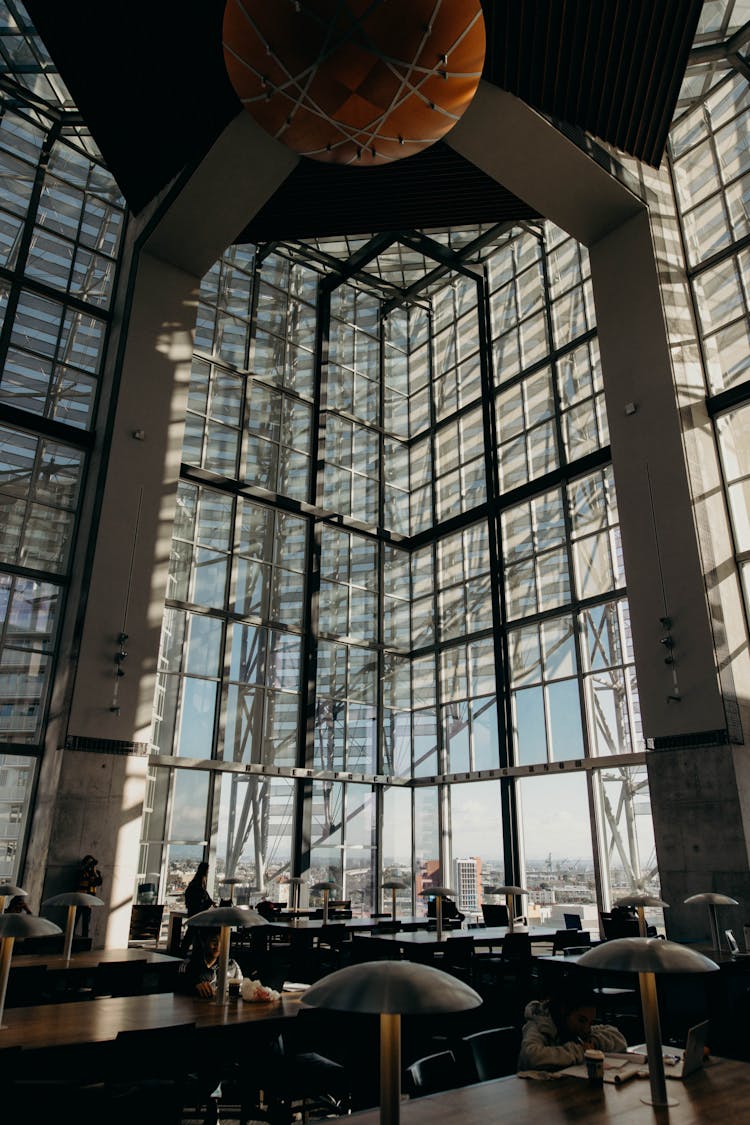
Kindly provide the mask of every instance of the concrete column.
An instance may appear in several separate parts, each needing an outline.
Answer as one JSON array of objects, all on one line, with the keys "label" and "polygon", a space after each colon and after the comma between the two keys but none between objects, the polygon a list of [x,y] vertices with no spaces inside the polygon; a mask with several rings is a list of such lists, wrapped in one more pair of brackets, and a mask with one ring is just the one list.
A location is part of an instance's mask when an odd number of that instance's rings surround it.
[{"label": "concrete column", "polygon": [[[46,864],[43,898],[71,887],[79,858],[88,851],[99,858],[106,906],[93,913],[92,930],[96,945],[126,946],[138,856],[160,632],[165,596],[200,279],[294,167],[298,159],[241,113],[228,127],[195,173],[173,186],[139,222],[126,302],[119,328],[124,345],[115,363],[116,404],[111,413],[104,470],[95,485],[101,501],[92,536],[95,543],[77,643],[69,655],[73,679],[64,746],[42,762],[42,782],[48,794],[28,862]],[[123,677],[116,677],[119,634],[126,634]]]}]

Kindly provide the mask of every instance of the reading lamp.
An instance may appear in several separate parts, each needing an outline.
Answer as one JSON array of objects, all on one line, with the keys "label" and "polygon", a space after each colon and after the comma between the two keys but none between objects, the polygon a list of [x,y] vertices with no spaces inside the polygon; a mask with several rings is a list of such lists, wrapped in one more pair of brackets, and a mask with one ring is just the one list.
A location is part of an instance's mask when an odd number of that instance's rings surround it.
[{"label": "reading lamp", "polygon": [[737,900],[724,894],[713,892],[704,892],[689,897],[684,900],[685,904],[703,903],[708,905],[709,916],[713,950],[717,952],[721,952],[721,946],[716,911],[716,907],[722,905],[738,905]]},{"label": "reading lamp", "polygon": [[67,961],[70,961],[76,916],[76,910],[77,906],[92,907],[105,905],[104,901],[97,896],[81,892],[64,892],[47,899],[41,904],[45,907],[50,906],[67,906],[67,913],[63,954]]},{"label": "reading lamp", "polygon": [[405,889],[408,885],[407,883],[400,879],[395,878],[387,880],[382,883],[382,888],[385,890],[391,890],[392,894],[392,919],[396,920],[396,892],[400,889]]},{"label": "reading lamp", "polygon": [[0,918],[0,1030],[4,1027],[2,1021],[13,947],[16,938],[22,938],[58,934],[62,932],[59,926],[47,919],[35,915],[21,914],[2,914]]},{"label": "reading lamp", "polygon": [[437,938],[438,941],[442,940],[442,897],[455,897],[456,893],[453,889],[446,887],[428,887],[422,893],[425,897],[434,896],[436,900],[436,916]]},{"label": "reading lamp", "polygon": [[27,897],[27,893],[24,889],[9,882],[0,882],[0,916],[4,911],[6,897],[14,897],[19,896]]},{"label": "reading lamp", "polygon": [[330,891],[336,889],[337,883],[330,881],[322,881],[312,885],[312,890],[323,892],[323,924],[328,924],[328,904]]},{"label": "reading lamp", "polygon": [[230,933],[233,928],[244,927],[263,926],[269,923],[253,908],[233,905],[231,906],[210,908],[190,917],[187,922],[188,927],[220,928],[220,946],[216,1004],[226,1004],[227,979],[230,945]]},{"label": "reading lamp", "polygon": [[514,928],[514,917],[515,913],[514,904],[515,895],[526,895],[529,893],[527,889],[513,885],[502,885],[500,886],[494,886],[486,889],[486,893],[490,893],[498,895],[505,895],[508,917],[508,933],[513,932]]},{"label": "reading lamp", "polygon": [[625,896],[617,900],[614,904],[615,906],[630,907],[635,907],[637,911],[639,926],[639,932],[641,937],[647,937],[647,926],[644,907],[654,907],[667,908],[669,904],[654,896],[639,892]]},{"label": "reading lamp", "polygon": [[302,998],[303,1005],[345,1011],[380,1015],[380,1125],[399,1125],[401,1085],[401,1015],[425,1015],[472,1009],[482,1004],[482,998],[476,991],[455,977],[432,967],[413,962],[378,961],[345,967],[323,978],[306,990]]},{"label": "reading lamp", "polygon": [[642,1102],[659,1107],[664,1107],[678,1104],[677,1100],[667,1097],[655,973],[686,973],[716,971],[719,967],[715,962],[685,946],[659,938],[634,937],[614,939],[588,950],[578,958],[578,965],[590,969],[638,973],[647,1052],[650,1086],[650,1097],[641,1097]]}]

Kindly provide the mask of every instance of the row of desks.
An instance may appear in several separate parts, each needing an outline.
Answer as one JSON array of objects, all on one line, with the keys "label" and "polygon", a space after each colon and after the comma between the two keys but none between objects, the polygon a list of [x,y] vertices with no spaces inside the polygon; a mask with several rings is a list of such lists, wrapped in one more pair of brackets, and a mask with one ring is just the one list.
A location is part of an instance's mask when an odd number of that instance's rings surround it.
[{"label": "row of desks", "polygon": [[[643,1104],[640,1099],[649,1093],[648,1080],[635,1079],[621,1086],[605,1084],[603,1088],[591,1088],[585,1080],[567,1077],[538,1081],[511,1077],[464,1087],[440,1094],[403,1102],[400,1110],[402,1125],[453,1125],[457,1122],[529,1122],[544,1121],[545,1125],[653,1125],[706,1125],[719,1121],[724,1125],[746,1125],[750,1119],[750,1063],[720,1059],[684,1081],[668,1082],[668,1093],[679,1101],[667,1110]],[[369,1110],[350,1117],[360,1125],[379,1125],[379,1110]]]},{"label": "row of desks", "polygon": [[19,1047],[32,1048],[101,1042],[114,1039],[120,1031],[166,1028],[194,1022],[197,1028],[230,1027],[287,1019],[296,1015],[299,1009],[301,993],[284,994],[279,1001],[260,1003],[234,1001],[221,1004],[211,1000],[172,993],[156,993],[145,995],[102,998],[97,1000],[5,1009],[0,1036],[0,1061],[3,1048]]}]

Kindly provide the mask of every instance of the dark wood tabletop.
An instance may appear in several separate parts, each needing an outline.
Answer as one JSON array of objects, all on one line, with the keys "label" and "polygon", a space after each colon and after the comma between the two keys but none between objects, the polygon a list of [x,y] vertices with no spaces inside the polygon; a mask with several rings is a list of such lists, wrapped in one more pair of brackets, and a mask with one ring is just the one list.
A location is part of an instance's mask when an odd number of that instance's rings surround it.
[{"label": "dark wood tabletop", "polygon": [[[366,935],[369,940],[394,944],[405,947],[412,946],[436,946],[460,938],[471,938],[475,946],[492,945],[501,945],[509,931],[507,927],[483,927],[465,930],[461,929],[444,930],[440,939],[434,930],[400,931],[393,933],[370,933]],[[513,933],[528,933],[532,943],[536,941],[550,941],[554,936],[555,931],[540,927],[523,928],[514,926]]]},{"label": "dark wood tabletop", "polygon": [[223,1027],[296,1017],[302,993],[283,994],[279,1001],[258,1003],[239,1000],[218,1004],[212,1000],[169,993],[156,993],[146,995],[123,997],[106,997],[101,999],[5,1009],[0,1036],[0,1049],[17,1046],[32,1048],[105,1041],[115,1038],[119,1031],[152,1029],[194,1022],[198,1028]]},{"label": "dark wood tabletop", "polygon": [[63,955],[25,954],[13,955],[11,962],[11,971],[16,967],[46,965],[49,970],[72,969],[88,969],[95,968],[102,963],[112,964],[130,962],[145,962],[151,966],[166,966],[180,961],[181,959],[152,949],[127,948],[123,949],[94,949],[72,954],[69,962]]},{"label": "dark wood tabletop", "polygon": [[280,931],[289,933],[300,932],[310,932],[314,933],[331,926],[342,926],[351,931],[368,931],[377,925],[377,920],[365,917],[344,919],[330,918],[327,923],[320,919],[311,919],[302,917],[297,919],[283,920],[269,920],[268,925]]},{"label": "dark wood tabletop", "polygon": [[[542,1122],[546,1125],[646,1125],[746,1125],[750,1119],[750,1063],[721,1059],[685,1080],[668,1082],[668,1095],[677,1099],[679,1104],[668,1109],[657,1109],[639,1100],[649,1094],[648,1079],[635,1079],[619,1087],[605,1083],[603,1088],[591,1088],[585,1080],[568,1077],[539,1081],[512,1077],[465,1087],[444,1093],[401,1102],[401,1125],[453,1125],[457,1122]],[[358,1125],[379,1125],[379,1109],[352,1115]]]}]

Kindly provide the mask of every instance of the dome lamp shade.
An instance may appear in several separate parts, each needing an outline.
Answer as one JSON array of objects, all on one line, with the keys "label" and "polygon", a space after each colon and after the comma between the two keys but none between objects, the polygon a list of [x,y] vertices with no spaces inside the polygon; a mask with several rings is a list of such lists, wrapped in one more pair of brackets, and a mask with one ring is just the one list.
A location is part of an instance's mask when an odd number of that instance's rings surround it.
[{"label": "dome lamp shade", "polygon": [[364,168],[391,162],[426,149],[449,132],[470,105],[482,75],[486,45],[485,26],[480,0],[352,0],[273,0],[228,0],[224,13],[222,38],[225,66],[232,85],[246,111],[269,133],[296,153],[323,162],[344,164]]}]

